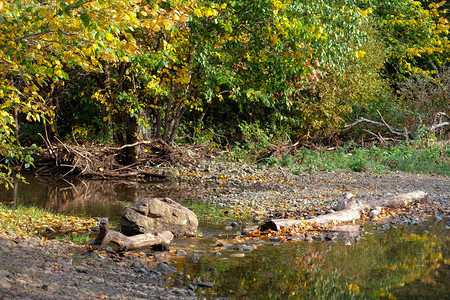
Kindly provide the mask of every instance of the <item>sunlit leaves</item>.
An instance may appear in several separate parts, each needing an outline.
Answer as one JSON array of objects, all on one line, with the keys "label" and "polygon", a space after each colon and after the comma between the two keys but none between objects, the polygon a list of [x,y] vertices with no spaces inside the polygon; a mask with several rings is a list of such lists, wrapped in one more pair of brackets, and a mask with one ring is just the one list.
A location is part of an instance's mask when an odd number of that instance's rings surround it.
[{"label": "sunlit leaves", "polygon": [[4,206],[0,204],[0,227],[7,230],[11,230],[21,235],[45,235],[56,231],[63,232],[87,232],[89,228],[97,223],[91,219],[86,219],[70,216],[65,216],[51,213],[35,207],[28,208],[22,207],[15,209]]}]

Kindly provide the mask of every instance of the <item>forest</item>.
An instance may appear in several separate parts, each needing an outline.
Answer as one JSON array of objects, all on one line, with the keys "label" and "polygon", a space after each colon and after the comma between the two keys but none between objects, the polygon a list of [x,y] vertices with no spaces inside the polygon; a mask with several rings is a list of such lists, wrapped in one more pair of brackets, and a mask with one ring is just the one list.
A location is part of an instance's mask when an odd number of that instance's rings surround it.
[{"label": "forest", "polygon": [[121,152],[121,165],[134,165],[141,152],[146,153],[145,142],[158,140],[165,145],[206,145],[210,149],[258,149],[259,156],[264,148],[283,145],[299,146],[306,143],[338,146],[349,141],[403,139],[418,139],[425,136],[438,140],[449,140],[450,79],[448,2],[443,1],[381,0],[212,0],[112,0],[104,1],[65,0],[0,0],[0,184],[9,185],[19,172],[34,167],[34,154],[46,148],[52,154],[61,144],[67,150],[80,145],[110,146],[110,152]]}]

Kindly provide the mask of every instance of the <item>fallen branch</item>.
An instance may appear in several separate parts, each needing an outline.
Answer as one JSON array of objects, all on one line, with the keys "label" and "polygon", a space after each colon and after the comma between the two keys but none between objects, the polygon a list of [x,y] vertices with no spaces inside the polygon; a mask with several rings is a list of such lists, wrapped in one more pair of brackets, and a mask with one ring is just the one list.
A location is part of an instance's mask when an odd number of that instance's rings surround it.
[{"label": "fallen branch", "polygon": [[119,251],[126,251],[146,247],[157,245],[168,245],[172,240],[174,236],[170,231],[165,231],[161,233],[146,233],[133,236],[126,236],[118,231],[112,230],[109,227],[108,218],[98,218],[99,227],[99,231],[97,235],[94,240],[89,243],[89,248],[92,250],[99,250],[106,246],[110,242],[117,244],[119,247]]},{"label": "fallen branch", "polygon": [[[347,130],[359,124],[360,123],[367,123],[382,127],[386,127],[390,132],[396,135],[405,137],[406,138],[410,138],[409,133],[408,135],[407,131],[398,129],[391,126],[386,122],[380,112],[378,112],[379,115],[382,121],[382,122],[375,121],[365,118],[361,117],[357,120],[354,122],[350,124],[345,126],[343,130],[338,132],[342,132]],[[333,132],[336,133],[338,133],[337,132]]]},{"label": "fallen branch", "polygon": [[309,219],[304,220],[288,219],[279,219],[271,220],[263,224],[259,228],[260,231],[268,231],[266,230],[278,231],[284,228],[288,228],[301,225],[308,224],[315,226],[329,225],[335,223],[349,222],[357,220],[361,218],[361,212],[379,207],[398,208],[405,207],[417,203],[422,203],[427,200],[428,194],[422,191],[417,191],[408,193],[384,199],[371,201],[363,204],[350,197],[347,204],[344,209],[333,213],[322,215]]}]

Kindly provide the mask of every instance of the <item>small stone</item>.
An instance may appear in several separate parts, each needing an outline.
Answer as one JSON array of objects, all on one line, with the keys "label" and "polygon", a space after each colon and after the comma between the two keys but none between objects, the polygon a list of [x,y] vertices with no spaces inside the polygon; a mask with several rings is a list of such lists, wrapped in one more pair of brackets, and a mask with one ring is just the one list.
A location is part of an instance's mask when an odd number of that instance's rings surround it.
[{"label": "small stone", "polygon": [[233,222],[229,225],[233,228],[235,228],[239,227],[239,224],[237,222]]},{"label": "small stone", "polygon": [[184,283],[183,281],[179,279],[175,279],[173,282],[173,284],[174,286],[179,287],[183,285]]},{"label": "small stone", "polygon": [[0,270],[0,277],[5,277],[10,275],[11,274],[10,271],[6,270]]},{"label": "small stone", "polygon": [[325,237],[323,234],[319,234],[317,235],[313,235],[312,238],[314,241],[322,241],[326,238]]},{"label": "small stone", "polygon": [[251,246],[243,245],[237,245],[232,248],[232,249],[238,251],[243,252],[247,252],[252,251],[255,249]]},{"label": "small stone", "polygon": [[189,258],[192,262],[196,263],[200,260],[200,256],[197,254],[195,253],[191,255],[190,254]]},{"label": "small stone", "polygon": [[152,272],[156,273],[157,272],[158,272],[164,275],[167,274],[173,273],[177,271],[178,270],[174,267],[172,267],[163,262],[164,263],[159,263],[153,270],[152,268]]},{"label": "small stone", "polygon": [[187,256],[187,255],[186,251],[181,249],[177,249],[175,252],[175,255],[178,257],[183,256]]},{"label": "small stone", "polygon": [[79,265],[75,267],[75,270],[78,272],[83,273],[87,273],[87,268],[83,266],[79,266]]},{"label": "small stone", "polygon": [[198,285],[196,286],[203,288],[214,288],[214,284],[211,282],[199,282],[195,284]]},{"label": "small stone", "polygon": [[195,286],[191,284],[190,284],[186,287],[188,287],[188,289],[193,291],[194,289],[195,291]]},{"label": "small stone", "polygon": [[230,255],[232,257],[241,258],[245,257],[245,254],[243,253],[234,253]]},{"label": "small stone", "polygon": [[228,248],[232,246],[232,244],[230,243],[220,243],[216,244],[216,247],[221,247]]},{"label": "small stone", "polygon": [[338,233],[336,232],[328,232],[325,237],[326,240],[331,241],[335,241],[337,239],[338,235]]},{"label": "small stone", "polygon": [[96,276],[92,276],[91,279],[94,283],[101,284],[105,283],[104,282],[104,279]]},{"label": "small stone", "polygon": [[11,284],[8,280],[4,279],[0,279],[0,288],[5,289],[9,289],[13,286]]},{"label": "small stone", "polygon": [[109,247],[106,247],[105,251],[106,249],[106,253],[113,254],[114,253],[114,249],[113,251],[112,247],[108,246]]}]

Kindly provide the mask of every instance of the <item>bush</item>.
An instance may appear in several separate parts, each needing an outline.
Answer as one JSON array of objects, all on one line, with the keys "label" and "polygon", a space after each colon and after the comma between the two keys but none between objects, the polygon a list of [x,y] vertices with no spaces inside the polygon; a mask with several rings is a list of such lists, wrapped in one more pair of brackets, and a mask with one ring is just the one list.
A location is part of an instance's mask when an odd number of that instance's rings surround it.
[{"label": "bush", "polygon": [[[399,98],[404,109],[406,127],[412,132],[417,131],[421,125],[425,124],[429,125],[435,123],[438,112],[449,112],[450,94],[450,66],[444,65],[440,70],[436,70],[436,74],[433,76],[422,74],[413,74],[408,78],[400,82],[399,87]],[[445,137],[443,130],[440,135]]]}]

